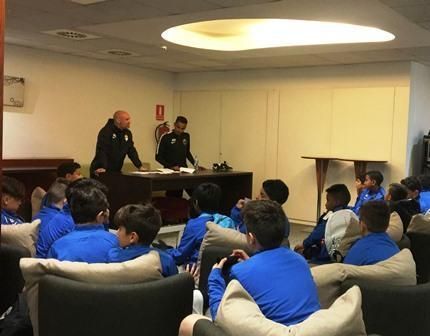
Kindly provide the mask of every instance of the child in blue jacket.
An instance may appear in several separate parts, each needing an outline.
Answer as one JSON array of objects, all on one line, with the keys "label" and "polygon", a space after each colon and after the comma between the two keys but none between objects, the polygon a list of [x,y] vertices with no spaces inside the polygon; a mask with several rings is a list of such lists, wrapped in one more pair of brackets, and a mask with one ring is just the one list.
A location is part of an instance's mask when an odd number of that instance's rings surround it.
[{"label": "child in blue jacket", "polygon": [[20,224],[24,222],[23,218],[17,214],[17,212],[24,198],[25,192],[25,185],[13,177],[3,176],[2,181],[1,213],[1,224]]},{"label": "child in blue jacket", "polygon": [[70,182],[64,178],[58,178],[50,187],[46,195],[46,205],[37,213],[33,219],[40,219],[41,221],[38,238],[36,246],[36,257],[41,258],[46,258],[50,248],[54,242],[68,233],[74,230],[75,225],[67,203],[65,193]]},{"label": "child in blue jacket", "polygon": [[[255,301],[266,318],[285,325],[297,324],[303,321],[320,308],[316,286],[307,263],[301,256],[289,249],[281,246],[285,233],[285,214],[280,205],[274,201],[266,200],[248,202],[244,207],[243,216],[247,231],[247,241],[251,248],[257,251],[251,258],[243,250],[236,250],[232,253],[239,258],[239,262],[230,269],[229,278],[237,280]],[[214,320],[216,317],[218,308],[226,288],[226,284],[221,271],[227,258],[223,258],[219,263],[214,265],[208,280],[210,310]]]},{"label": "child in blue jacket", "polygon": [[313,262],[323,262],[330,261],[330,258],[324,242],[325,236],[326,224],[331,215],[338,210],[347,209],[351,198],[348,188],[343,184],[336,184],[326,189],[326,212],[320,217],[316,226],[306,239],[302,243],[295,246],[294,250]]},{"label": "child in blue jacket", "polygon": [[119,242],[119,246],[111,249],[108,255],[108,262],[122,262],[134,259],[148,253],[153,250],[157,251],[160,257],[162,273],[163,277],[174,275],[178,273],[176,265],[172,257],[165,252],[155,249],[150,246],[161,228],[161,217],[159,211],[150,204],[143,205],[135,204],[131,205],[127,205],[119,209],[115,215],[114,220],[114,224],[118,229],[117,234]]},{"label": "child in blue jacket", "polygon": [[179,246],[176,248],[167,249],[166,252],[173,257],[177,265],[196,263],[198,256],[201,243],[206,232],[206,222],[210,221],[214,222],[223,227],[228,228],[233,228],[234,224],[231,219],[218,213],[220,206],[221,194],[221,190],[218,185],[211,183],[202,183],[194,191],[191,198],[192,206],[192,210],[196,213],[196,217],[189,220],[186,225]]},{"label": "child in blue jacket", "polygon": [[393,256],[399,252],[399,249],[395,242],[390,238],[386,232],[389,224],[390,215],[390,211],[386,202],[380,201],[369,201],[361,207],[360,212],[360,222],[359,222],[362,238],[356,241],[347,254],[343,262],[346,264],[350,264],[359,266],[372,265],[389,258]]},{"label": "child in blue jacket", "polygon": [[367,202],[373,200],[384,200],[385,194],[385,190],[381,186],[383,180],[383,176],[381,172],[377,171],[369,171],[365,173],[365,178],[364,185],[365,187],[359,195],[353,208],[354,213],[358,215],[360,207]]},{"label": "child in blue jacket", "polygon": [[[289,196],[289,188],[282,180],[278,179],[270,179],[263,182],[259,195],[256,198],[256,200],[271,200],[276,202],[282,206],[287,200]],[[242,233],[246,233],[246,228],[243,222],[241,211],[248,200],[246,199],[240,199],[237,203],[231,210],[230,217],[234,222],[237,229]],[[286,217],[285,226],[285,238],[288,238],[290,230],[290,226],[289,222],[288,217]]]}]

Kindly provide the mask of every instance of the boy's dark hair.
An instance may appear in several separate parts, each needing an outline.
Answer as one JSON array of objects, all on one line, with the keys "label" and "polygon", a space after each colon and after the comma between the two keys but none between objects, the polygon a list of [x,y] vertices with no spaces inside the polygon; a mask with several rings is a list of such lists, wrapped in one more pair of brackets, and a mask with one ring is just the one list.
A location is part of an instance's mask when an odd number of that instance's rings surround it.
[{"label": "boy's dark hair", "polygon": [[70,204],[70,194],[73,190],[73,189],[77,187],[79,188],[88,187],[97,188],[102,191],[105,195],[107,198],[108,194],[108,188],[102,183],[97,180],[90,178],[82,178],[71,182],[66,190],[66,198],[68,203]]},{"label": "boy's dark hair", "polygon": [[369,171],[364,175],[366,175],[370,178],[368,179],[375,181],[378,186],[380,186],[382,183],[384,178],[383,177],[382,173],[379,171]]},{"label": "boy's dark hair", "polygon": [[23,183],[16,179],[12,177],[7,176],[3,176],[2,181],[2,194],[5,194],[19,200],[23,200],[25,195],[25,187]]},{"label": "boy's dark hair", "polygon": [[263,182],[262,186],[269,199],[278,203],[282,205],[286,202],[289,196],[289,189],[288,187],[282,180],[278,179],[271,179]]},{"label": "boy's dark hair", "polygon": [[188,122],[187,118],[183,116],[177,116],[176,121],[175,119],[175,123],[180,123],[187,124]]},{"label": "boy's dark hair", "polygon": [[334,199],[338,201],[340,205],[347,206],[351,200],[351,196],[349,191],[345,184],[335,184],[326,189],[326,193],[332,195]]},{"label": "boy's dark hair", "polygon": [[48,205],[53,203],[57,203],[65,199],[66,195],[66,190],[70,182],[66,179],[61,177],[56,179],[56,181],[52,184],[47,192],[46,197],[46,201]]},{"label": "boy's dark hair", "polygon": [[152,243],[159,231],[162,223],[160,212],[151,204],[142,205],[138,204],[134,204],[130,205],[127,205],[119,209],[115,215],[114,220],[115,227],[124,227],[127,234],[135,232],[139,235],[139,244],[148,245]]},{"label": "boy's dark hair", "polygon": [[221,190],[219,186],[215,184],[211,183],[202,183],[195,189],[192,195],[191,199],[194,205],[195,203],[199,207],[200,211],[210,213],[215,213],[219,211],[220,204],[221,198]]},{"label": "boy's dark hair", "polygon": [[76,170],[81,168],[80,164],[76,162],[63,162],[65,163],[61,163],[57,168],[57,176],[60,177],[65,178],[67,174],[73,174]]},{"label": "boy's dark hair", "polygon": [[360,180],[361,184],[364,184],[365,179],[365,175],[367,174],[360,174],[356,176],[356,179]]},{"label": "boy's dark hair", "polygon": [[402,200],[407,199],[408,193],[408,191],[405,185],[398,183],[393,183],[389,185],[388,192],[391,196],[391,201],[395,201],[394,202]]},{"label": "boy's dark hair", "polygon": [[410,176],[401,180],[400,183],[406,187],[408,189],[413,192],[415,191],[419,191],[419,193],[422,189],[421,183],[420,182],[418,178],[414,176]]},{"label": "boy's dark hair", "polygon": [[76,224],[81,224],[94,222],[97,216],[100,212],[105,211],[109,208],[109,205],[106,194],[104,193],[103,188],[107,190],[107,189],[104,185],[97,181],[92,179],[80,179],[70,184],[66,191],[66,197],[71,209],[71,214]]},{"label": "boy's dark hair", "polygon": [[419,174],[418,179],[422,187],[422,191],[430,191],[430,175],[420,175]]},{"label": "boy's dark hair", "polygon": [[285,232],[285,228],[286,216],[280,204],[274,201],[268,200],[261,200],[259,201],[248,201],[242,211],[243,219],[248,232],[254,234],[259,244],[265,249],[275,248],[280,246],[284,238]]},{"label": "boy's dark hair", "polygon": [[369,232],[376,233],[385,232],[388,227],[389,223],[390,215],[390,211],[388,206],[386,202],[381,200],[376,200],[372,201],[369,201],[363,204],[360,208],[359,212],[360,216],[360,220],[365,223]]}]

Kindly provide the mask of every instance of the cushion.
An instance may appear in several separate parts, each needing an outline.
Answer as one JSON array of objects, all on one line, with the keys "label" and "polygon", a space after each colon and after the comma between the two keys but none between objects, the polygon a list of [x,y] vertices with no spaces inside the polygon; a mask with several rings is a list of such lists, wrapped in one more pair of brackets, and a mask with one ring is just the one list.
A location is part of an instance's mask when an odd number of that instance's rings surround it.
[{"label": "cushion", "polygon": [[32,190],[31,199],[32,217],[33,217],[40,211],[42,206],[41,205],[44,195],[45,197],[46,192],[44,189],[38,186],[39,187],[35,187],[33,191]]},{"label": "cushion", "polygon": [[402,249],[399,253],[388,259],[374,265],[360,266],[341,264],[337,263],[318,266],[311,268],[311,272],[318,289],[320,303],[323,308],[328,308],[338,298],[341,293],[341,283],[346,280],[360,280],[370,281],[374,283],[381,283],[389,285],[407,286],[416,284],[416,266],[410,249]]},{"label": "cushion", "polygon": [[310,316],[304,321],[296,325],[286,326],[272,321],[266,318],[250,295],[245,291],[238,281],[234,280],[229,283],[219,307],[215,323],[221,327],[226,333],[232,336],[240,335],[257,336],[293,335],[298,336],[327,335],[333,336],[342,335],[366,335],[361,309],[361,294],[359,289],[356,285],[350,289],[343,295],[328,309],[321,309]]},{"label": "cushion", "polygon": [[43,276],[49,274],[60,276],[65,278],[83,282],[103,284],[128,284],[154,280],[162,278],[161,271],[161,265],[159,255],[155,250],[147,254],[132,260],[120,263],[109,263],[111,264],[98,263],[90,264],[82,262],[59,261],[55,259],[24,258],[20,260],[20,266],[25,282],[25,293],[30,312],[30,316],[32,323],[35,336],[38,336],[38,283]]},{"label": "cushion", "polygon": [[2,243],[9,244],[9,245],[18,246],[22,247],[26,249],[30,252],[31,256],[35,256],[36,252],[36,245],[38,237],[40,221],[39,219],[30,223],[14,224],[10,225],[2,224],[1,227],[1,233]]},{"label": "cushion", "polygon": [[393,211],[390,216],[389,226],[388,227],[386,231],[389,236],[397,243],[398,242],[402,239],[403,233],[403,223],[400,216],[399,215],[396,211]]},{"label": "cushion", "polygon": [[409,225],[407,229],[407,232],[421,233],[426,234],[430,234],[430,215],[429,215],[418,214],[413,216]]},{"label": "cushion", "polygon": [[211,222],[207,222],[206,225],[207,231],[204,237],[199,251],[199,255],[197,264],[199,265],[201,260],[202,254],[205,248],[209,246],[216,246],[229,248],[234,249],[242,249],[248,253],[252,253],[255,251],[250,250],[246,239],[246,235],[238,231],[231,229],[227,228],[223,228],[215,223]]}]

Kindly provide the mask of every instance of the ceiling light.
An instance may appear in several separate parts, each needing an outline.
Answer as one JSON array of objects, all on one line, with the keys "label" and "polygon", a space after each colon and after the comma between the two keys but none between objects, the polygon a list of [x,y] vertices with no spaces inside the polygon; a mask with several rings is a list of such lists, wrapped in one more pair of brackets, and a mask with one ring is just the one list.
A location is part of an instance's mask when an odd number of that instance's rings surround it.
[{"label": "ceiling light", "polygon": [[342,23],[281,19],[230,19],[199,22],[181,25],[167,29],[162,33],[162,37],[169,42],[196,48],[225,51],[235,51],[266,48],[294,46],[351,43],[382,42],[389,41],[395,38],[393,34],[377,28]]}]

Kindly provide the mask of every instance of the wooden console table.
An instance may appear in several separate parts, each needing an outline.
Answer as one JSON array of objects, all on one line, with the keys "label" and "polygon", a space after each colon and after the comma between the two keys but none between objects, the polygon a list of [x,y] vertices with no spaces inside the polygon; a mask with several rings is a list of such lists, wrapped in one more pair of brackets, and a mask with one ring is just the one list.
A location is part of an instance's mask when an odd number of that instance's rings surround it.
[{"label": "wooden console table", "polygon": [[46,190],[47,190],[57,176],[56,172],[59,165],[64,162],[73,162],[73,159],[65,158],[27,158],[23,159],[2,159],[2,166],[3,174],[10,177],[13,177],[22,182],[25,186],[26,191],[24,201],[20,208],[19,213],[24,219],[28,221],[31,220],[31,193],[35,187],[39,186]]},{"label": "wooden console table", "polygon": [[353,162],[354,164],[355,176],[359,176],[364,174],[366,172],[368,163],[388,163],[384,160],[378,160],[356,159],[346,158],[326,156],[302,156],[303,159],[311,159],[315,160],[316,168],[317,190],[317,222],[321,214],[321,196],[323,191],[327,173],[328,167],[330,160],[336,160]]}]

